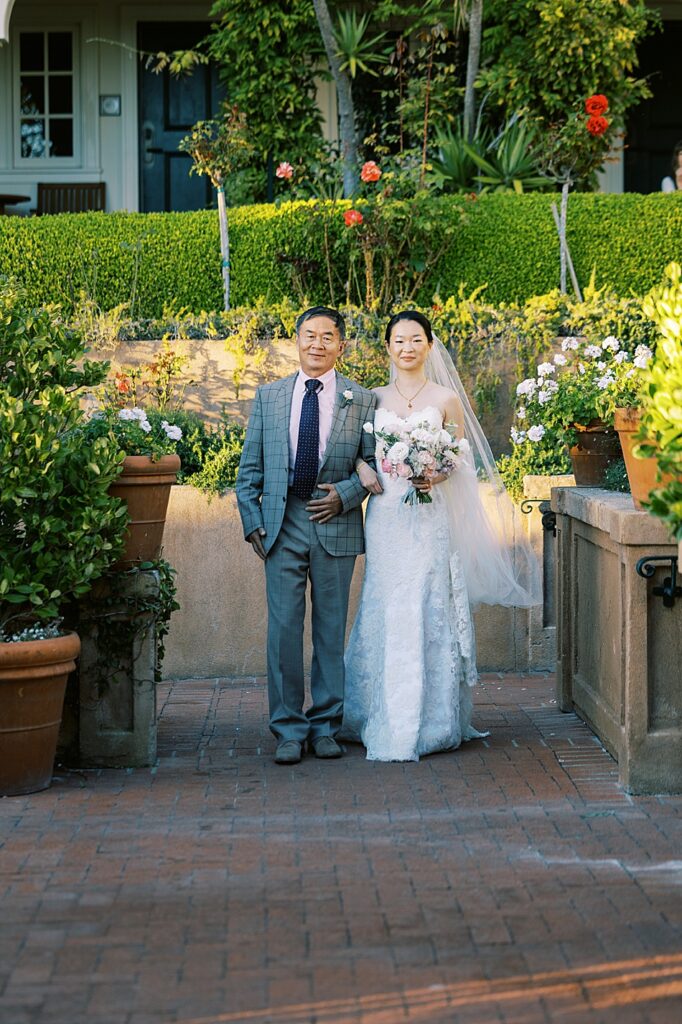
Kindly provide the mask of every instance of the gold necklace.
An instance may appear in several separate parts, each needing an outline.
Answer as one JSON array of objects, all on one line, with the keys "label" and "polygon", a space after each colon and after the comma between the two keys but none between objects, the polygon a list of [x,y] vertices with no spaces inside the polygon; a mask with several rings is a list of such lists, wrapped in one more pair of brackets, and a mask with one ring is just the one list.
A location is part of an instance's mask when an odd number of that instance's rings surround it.
[{"label": "gold necklace", "polygon": [[409,398],[403,394],[398,385],[396,379],[394,382],[395,387],[401,397],[406,400],[407,404],[407,408],[410,409],[413,407],[413,403],[416,398],[424,388],[428,382],[428,379],[426,379],[421,386],[414,395]]}]

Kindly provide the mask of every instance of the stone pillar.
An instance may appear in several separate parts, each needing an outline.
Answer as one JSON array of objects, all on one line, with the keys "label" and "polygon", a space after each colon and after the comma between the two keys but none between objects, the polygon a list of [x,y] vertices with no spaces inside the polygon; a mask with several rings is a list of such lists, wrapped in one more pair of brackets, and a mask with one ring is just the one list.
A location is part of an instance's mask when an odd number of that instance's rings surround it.
[{"label": "stone pillar", "polygon": [[553,488],[575,486],[573,474],[551,476],[530,475],[524,476],[524,499],[520,507],[522,512],[530,506],[530,511],[526,513],[528,525],[528,539],[541,566],[543,585],[543,602],[541,606],[529,609],[519,609],[516,614],[527,621],[528,650],[527,657],[527,669],[531,671],[545,670],[553,667],[556,657],[557,630],[556,625],[556,582],[555,575],[557,539],[553,531],[543,528],[542,513],[551,510],[551,496]]},{"label": "stone pillar", "polygon": [[677,556],[677,546],[661,522],[646,512],[635,510],[630,496],[592,488],[554,489],[551,502],[558,519],[558,640],[557,673],[558,698],[562,710],[575,710],[590,726],[618,761],[621,782],[630,793],[682,793],[682,598],[670,609],[653,592],[670,573],[670,564],[658,568],[650,580],[636,574],[637,562],[645,556]]},{"label": "stone pillar", "polygon": [[[92,593],[81,601],[78,632],[83,642],[71,706],[76,722],[65,720],[62,732],[70,734],[69,760],[84,766],[139,767],[155,764],[156,758],[157,729],[156,712],[156,634],[155,621],[151,613],[143,611],[131,618],[129,600],[144,602],[159,597],[159,576],[157,572],[140,570],[116,575],[114,589],[107,578],[98,581]],[[108,624],[102,628],[103,616]]]}]

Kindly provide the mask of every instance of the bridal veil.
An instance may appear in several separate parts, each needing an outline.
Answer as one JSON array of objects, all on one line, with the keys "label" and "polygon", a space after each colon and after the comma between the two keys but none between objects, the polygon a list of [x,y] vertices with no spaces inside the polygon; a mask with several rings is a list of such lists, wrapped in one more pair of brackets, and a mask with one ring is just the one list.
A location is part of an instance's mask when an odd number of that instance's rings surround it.
[{"label": "bridal veil", "polygon": [[525,523],[509,495],[499,475],[491,449],[471,406],[451,356],[435,333],[425,367],[427,379],[456,392],[463,411],[463,432],[470,445],[470,452],[463,463],[442,485],[447,504],[450,533],[450,557],[460,559],[471,605],[486,604],[521,607],[533,606],[542,603],[542,583],[540,566],[525,534]]}]

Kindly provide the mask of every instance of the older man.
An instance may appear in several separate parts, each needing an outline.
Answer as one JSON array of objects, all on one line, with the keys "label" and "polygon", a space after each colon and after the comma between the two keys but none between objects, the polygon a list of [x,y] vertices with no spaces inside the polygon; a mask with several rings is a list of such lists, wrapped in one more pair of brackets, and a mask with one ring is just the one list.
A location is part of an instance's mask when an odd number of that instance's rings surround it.
[{"label": "older man", "polygon": [[[343,753],[334,737],[342,721],[344,688],[344,647],[349,591],[356,556],[364,550],[361,504],[367,495],[354,469],[359,458],[373,462],[374,439],[362,427],[374,417],[375,395],[336,372],[335,365],[345,346],[345,322],[337,310],[319,306],[306,310],[296,322],[299,372],[258,389],[248,427],[236,488],[245,537],[265,564],[268,611],[267,655],[270,727],[277,740],[276,763],[298,764],[307,740],[318,758],[338,758]],[[304,711],[303,631],[307,579],[311,581],[313,655],[311,670],[311,707]]]}]

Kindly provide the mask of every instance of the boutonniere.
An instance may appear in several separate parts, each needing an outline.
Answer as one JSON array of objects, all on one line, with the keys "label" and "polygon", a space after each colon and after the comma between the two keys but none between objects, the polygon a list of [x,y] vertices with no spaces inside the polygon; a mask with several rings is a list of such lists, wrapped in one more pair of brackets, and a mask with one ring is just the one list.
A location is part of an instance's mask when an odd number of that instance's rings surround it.
[{"label": "boutonniere", "polygon": [[341,406],[342,408],[351,404],[352,404],[354,396],[351,389],[347,389],[342,392],[341,398],[342,398]]}]

